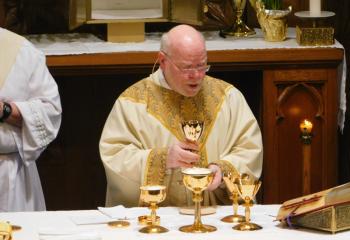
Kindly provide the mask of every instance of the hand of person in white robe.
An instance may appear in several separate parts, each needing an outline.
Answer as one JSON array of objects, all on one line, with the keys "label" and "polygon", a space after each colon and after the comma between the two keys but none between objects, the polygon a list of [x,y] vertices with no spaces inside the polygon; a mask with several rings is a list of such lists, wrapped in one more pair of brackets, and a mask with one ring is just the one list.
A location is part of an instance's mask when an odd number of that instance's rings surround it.
[{"label": "hand of person in white robe", "polygon": [[193,167],[194,164],[200,160],[200,156],[195,152],[199,152],[199,147],[197,143],[189,141],[181,142],[176,142],[176,143],[169,147],[167,160],[166,164],[166,168],[168,169],[172,168],[187,167]]},{"label": "hand of person in white robe", "polygon": [[216,189],[222,182],[222,172],[219,166],[218,166],[214,164],[211,164],[207,167],[210,169],[214,172],[214,178],[211,184],[209,185],[208,186],[207,190],[210,191],[212,191]]}]

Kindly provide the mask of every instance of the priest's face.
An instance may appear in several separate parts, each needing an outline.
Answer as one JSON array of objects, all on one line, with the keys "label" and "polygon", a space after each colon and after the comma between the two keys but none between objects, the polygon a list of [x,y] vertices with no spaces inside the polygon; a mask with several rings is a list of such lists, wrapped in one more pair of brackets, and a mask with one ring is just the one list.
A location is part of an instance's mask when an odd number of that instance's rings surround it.
[{"label": "priest's face", "polygon": [[199,47],[195,49],[174,49],[169,52],[162,51],[159,56],[161,67],[166,81],[171,88],[171,89],[184,96],[188,97],[192,97],[196,95],[201,89],[203,80],[207,71],[209,67],[207,64],[207,56],[205,48]]}]

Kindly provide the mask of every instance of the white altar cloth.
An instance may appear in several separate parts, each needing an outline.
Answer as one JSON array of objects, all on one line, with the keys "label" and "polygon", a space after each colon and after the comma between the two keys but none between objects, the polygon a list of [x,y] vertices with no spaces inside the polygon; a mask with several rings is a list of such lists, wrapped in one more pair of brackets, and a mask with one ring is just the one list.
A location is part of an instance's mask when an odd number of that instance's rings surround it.
[{"label": "white altar cloth", "polygon": [[[0,221],[10,221],[13,224],[22,226],[22,230],[14,232],[14,240],[36,240],[36,239],[47,239],[47,240],[68,239],[67,236],[71,237],[69,239],[103,239],[103,240],[127,239],[127,240],[139,239],[210,240],[228,240],[242,239],[242,240],[345,240],[350,239],[350,231],[340,232],[333,234],[326,232],[305,229],[292,229],[281,225],[278,221],[274,221],[280,205],[256,205],[251,210],[252,221],[264,227],[261,231],[242,232],[232,229],[233,224],[220,221],[221,218],[232,213],[232,206],[219,206],[215,214],[202,216],[202,223],[216,226],[218,230],[211,233],[193,234],[178,231],[178,228],[184,225],[193,224],[194,216],[179,214],[178,209],[173,207],[160,208],[157,212],[161,219],[161,225],[169,229],[169,232],[160,234],[144,234],[138,231],[142,226],[137,223],[137,216],[149,213],[147,208],[131,208],[126,211],[131,224],[126,228],[112,228],[103,223],[78,225],[74,223],[77,217],[91,221],[98,220],[103,222],[105,218],[107,222],[109,218],[97,210],[81,210],[81,211],[17,212],[17,213],[0,213]],[[64,237],[53,234],[68,232],[73,233]],[[243,207],[239,208],[239,214],[243,214]]]}]

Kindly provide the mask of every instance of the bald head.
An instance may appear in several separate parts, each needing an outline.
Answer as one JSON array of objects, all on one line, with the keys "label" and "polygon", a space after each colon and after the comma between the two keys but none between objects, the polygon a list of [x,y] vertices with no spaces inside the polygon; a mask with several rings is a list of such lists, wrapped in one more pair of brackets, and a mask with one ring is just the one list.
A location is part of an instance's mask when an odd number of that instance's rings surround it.
[{"label": "bald head", "polygon": [[168,33],[163,34],[161,41],[161,45],[160,50],[170,55],[181,53],[185,51],[191,51],[195,50],[206,51],[205,45],[205,41],[202,34],[192,27],[188,25],[178,25],[170,30]]}]

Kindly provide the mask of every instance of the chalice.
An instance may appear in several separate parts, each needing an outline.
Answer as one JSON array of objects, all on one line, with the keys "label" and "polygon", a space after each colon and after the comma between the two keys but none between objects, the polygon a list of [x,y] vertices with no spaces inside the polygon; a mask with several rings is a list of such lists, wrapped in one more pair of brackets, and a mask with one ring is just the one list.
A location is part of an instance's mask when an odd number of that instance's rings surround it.
[{"label": "chalice", "polygon": [[189,168],[182,170],[183,176],[183,180],[184,184],[187,188],[193,192],[193,201],[195,204],[195,215],[194,224],[190,225],[183,226],[179,228],[180,231],[190,233],[200,233],[211,232],[216,231],[216,227],[210,225],[206,225],[202,224],[201,219],[201,212],[200,210],[201,206],[200,204],[203,199],[202,197],[202,193],[208,186],[213,180],[214,174],[210,169],[206,168],[199,168],[195,167],[193,168]]},{"label": "chalice", "polygon": [[[201,136],[203,132],[204,123],[203,121],[195,120],[187,120],[189,121],[184,121],[181,123],[181,127],[185,137],[187,139],[190,141],[194,142],[198,142],[198,141]],[[200,166],[200,161],[197,165],[196,163],[195,166]]]},{"label": "chalice", "polygon": [[262,229],[262,227],[257,224],[250,222],[250,207],[253,206],[253,200],[261,185],[261,181],[255,180],[248,176],[243,174],[236,185],[235,183],[234,185],[238,193],[244,201],[245,211],[245,220],[247,221],[237,224],[239,225],[234,226],[233,229],[241,231],[250,231]]},{"label": "chalice", "polygon": [[234,173],[228,172],[230,173],[223,175],[223,179],[228,189],[231,194],[230,199],[232,200],[233,208],[233,215],[228,215],[221,219],[221,221],[229,223],[236,223],[245,222],[245,217],[241,215],[238,214],[238,199],[239,195],[237,190],[234,184],[238,184],[239,182],[240,175],[238,173]]},{"label": "chalice", "polygon": [[161,233],[168,232],[168,229],[165,228],[159,225],[156,220],[157,215],[156,214],[156,209],[158,208],[157,204],[165,200],[166,194],[166,188],[165,186],[157,185],[147,185],[145,186],[141,186],[140,188],[141,192],[140,197],[141,201],[142,201],[149,204],[149,208],[151,209],[151,224],[144,227],[139,230],[139,232],[144,233]]},{"label": "chalice", "polygon": [[235,12],[236,19],[235,20],[233,24],[229,29],[223,30],[220,31],[220,35],[228,36],[244,37],[255,34],[255,30],[251,29],[243,22],[242,17],[246,4],[246,0],[232,0],[232,5]]}]

